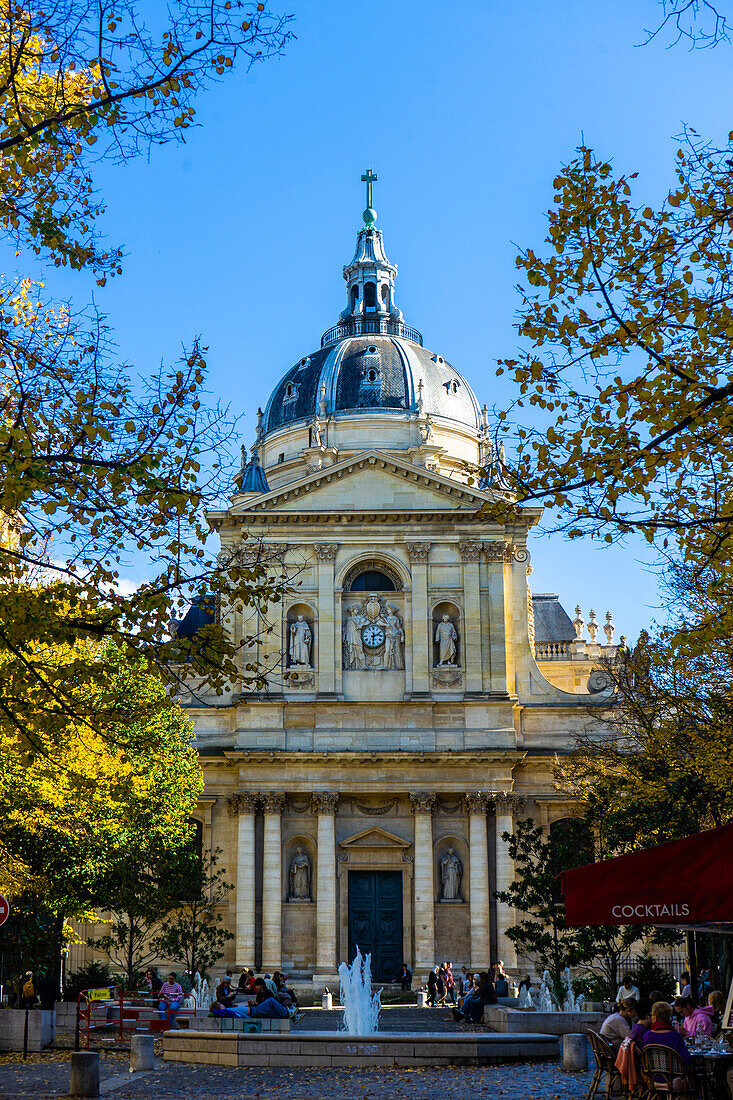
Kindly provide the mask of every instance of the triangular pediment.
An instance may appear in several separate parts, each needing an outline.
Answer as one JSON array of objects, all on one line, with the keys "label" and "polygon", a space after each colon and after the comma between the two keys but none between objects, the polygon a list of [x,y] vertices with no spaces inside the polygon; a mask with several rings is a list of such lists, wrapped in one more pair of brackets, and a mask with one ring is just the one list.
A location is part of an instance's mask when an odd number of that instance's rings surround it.
[{"label": "triangular pediment", "polygon": [[411,846],[410,842],[377,826],[373,826],[341,841],[339,846],[346,849],[387,848],[407,849]]},{"label": "triangular pediment", "polygon": [[474,514],[494,498],[492,494],[379,451],[365,451],[352,458],[312,473],[270,492],[233,505],[228,514],[245,516],[260,513],[363,513],[367,511],[392,512],[442,512],[459,510]]}]

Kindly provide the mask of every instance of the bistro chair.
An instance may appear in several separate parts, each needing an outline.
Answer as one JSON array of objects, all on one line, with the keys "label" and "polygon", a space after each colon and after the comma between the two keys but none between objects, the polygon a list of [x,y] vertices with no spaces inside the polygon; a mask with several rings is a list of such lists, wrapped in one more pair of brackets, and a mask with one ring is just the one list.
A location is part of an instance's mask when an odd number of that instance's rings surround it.
[{"label": "bistro chair", "polygon": [[606,1100],[611,1100],[612,1096],[619,1096],[623,1095],[625,1088],[623,1080],[615,1064],[615,1053],[612,1046],[598,1033],[589,1029],[587,1033],[590,1042],[595,1064],[595,1071],[585,1100],[593,1100],[601,1088],[605,1074],[605,1092]]},{"label": "bistro chair", "polygon": [[[667,1097],[677,1100],[698,1100],[699,1094],[698,1086],[691,1072],[677,1052],[662,1044],[649,1044],[644,1046],[642,1057],[642,1069],[648,1085],[650,1098]],[[681,1082],[682,1087],[675,1087],[675,1082]]]}]

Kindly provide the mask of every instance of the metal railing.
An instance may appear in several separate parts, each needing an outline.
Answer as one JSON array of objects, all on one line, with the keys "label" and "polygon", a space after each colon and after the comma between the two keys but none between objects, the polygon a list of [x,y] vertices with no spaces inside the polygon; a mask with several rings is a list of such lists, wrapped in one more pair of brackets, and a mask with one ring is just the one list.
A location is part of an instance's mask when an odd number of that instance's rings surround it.
[{"label": "metal railing", "polygon": [[535,643],[535,656],[537,660],[566,660],[570,659],[570,642],[565,641],[563,642],[547,642]]},{"label": "metal railing", "polygon": [[321,347],[348,337],[363,335],[394,335],[406,338],[422,346],[423,342],[422,334],[414,328],[401,322],[392,321],[385,318],[366,319],[362,318],[356,318],[340,323],[325,331],[321,339]]}]

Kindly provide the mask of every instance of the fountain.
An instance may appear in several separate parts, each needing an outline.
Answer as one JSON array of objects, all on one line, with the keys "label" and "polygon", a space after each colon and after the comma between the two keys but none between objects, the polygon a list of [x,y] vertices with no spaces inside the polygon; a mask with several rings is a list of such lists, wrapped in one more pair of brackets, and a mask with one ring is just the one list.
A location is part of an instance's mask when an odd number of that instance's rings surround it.
[{"label": "fountain", "polygon": [[563,972],[563,984],[566,988],[563,1003],[559,1003],[549,971],[545,970],[542,975],[539,991],[534,998],[525,987],[521,991],[517,1007],[501,1005],[486,1007],[485,1018],[488,1023],[497,1030],[509,1032],[530,1032],[539,1031],[560,1035],[587,1031],[588,1028],[598,1029],[605,1018],[605,1013],[587,1011],[584,995],[575,995],[571,971],[567,966]]},{"label": "fountain", "polygon": [[196,1002],[197,1012],[209,1013],[208,1012],[213,1001],[213,997],[210,992],[207,979],[202,977],[197,970],[194,976],[193,986],[196,996]]},{"label": "fountain", "polygon": [[551,981],[549,971],[544,970],[540,987],[538,1011],[543,1012],[551,1012],[555,1010],[555,1002],[551,990]]},{"label": "fountain", "polygon": [[518,1001],[518,1008],[522,1010],[534,1010],[534,1005],[530,989],[525,985],[522,986],[519,992]]},{"label": "fountain", "polygon": [[378,1020],[381,1009],[381,990],[372,995],[371,966],[371,953],[363,957],[357,945],[356,956],[350,968],[345,962],[340,964],[338,970],[340,982],[340,999],[344,1009],[343,1030],[353,1035],[366,1035],[378,1031]]},{"label": "fountain", "polygon": [[569,966],[563,971],[563,975],[567,991],[563,1006],[563,1011],[568,1012],[580,1012],[584,1010],[585,1006],[585,998],[582,993],[575,996],[572,981],[572,976]]}]

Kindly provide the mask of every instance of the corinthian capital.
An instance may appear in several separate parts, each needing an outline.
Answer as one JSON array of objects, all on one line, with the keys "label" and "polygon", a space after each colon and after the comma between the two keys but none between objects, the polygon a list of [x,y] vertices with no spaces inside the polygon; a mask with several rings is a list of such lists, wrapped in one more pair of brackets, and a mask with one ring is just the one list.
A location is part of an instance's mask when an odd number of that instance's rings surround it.
[{"label": "corinthian capital", "polygon": [[468,541],[460,543],[460,551],[463,562],[479,562],[481,551],[483,546],[482,542],[478,541]]},{"label": "corinthian capital", "polygon": [[241,814],[255,813],[257,804],[259,797],[255,792],[243,791],[237,791],[227,799],[227,805],[230,816],[237,816]]},{"label": "corinthian capital", "polygon": [[487,806],[487,795],[483,792],[470,792],[465,794],[465,798],[469,814],[485,814]]},{"label": "corinthian capital", "polygon": [[314,792],[312,796],[314,810],[318,814],[335,814],[339,799],[339,794],[332,792]]},{"label": "corinthian capital", "polygon": [[491,800],[494,804],[496,812],[505,815],[513,815],[521,811],[525,803],[525,799],[521,796],[512,792],[496,792],[491,795]]},{"label": "corinthian capital", "polygon": [[333,562],[337,553],[338,543],[319,543],[312,544],[319,562]]},{"label": "corinthian capital", "polygon": [[431,542],[411,542],[407,544],[407,552],[409,557],[412,562],[427,562],[428,560]]},{"label": "corinthian capital", "polygon": [[429,792],[423,791],[414,793],[409,795],[412,813],[415,814],[433,813],[436,801],[436,794]]},{"label": "corinthian capital", "polygon": [[265,792],[262,796],[262,800],[264,804],[264,811],[267,813],[282,813],[285,806],[286,797],[284,793],[278,792]]}]

